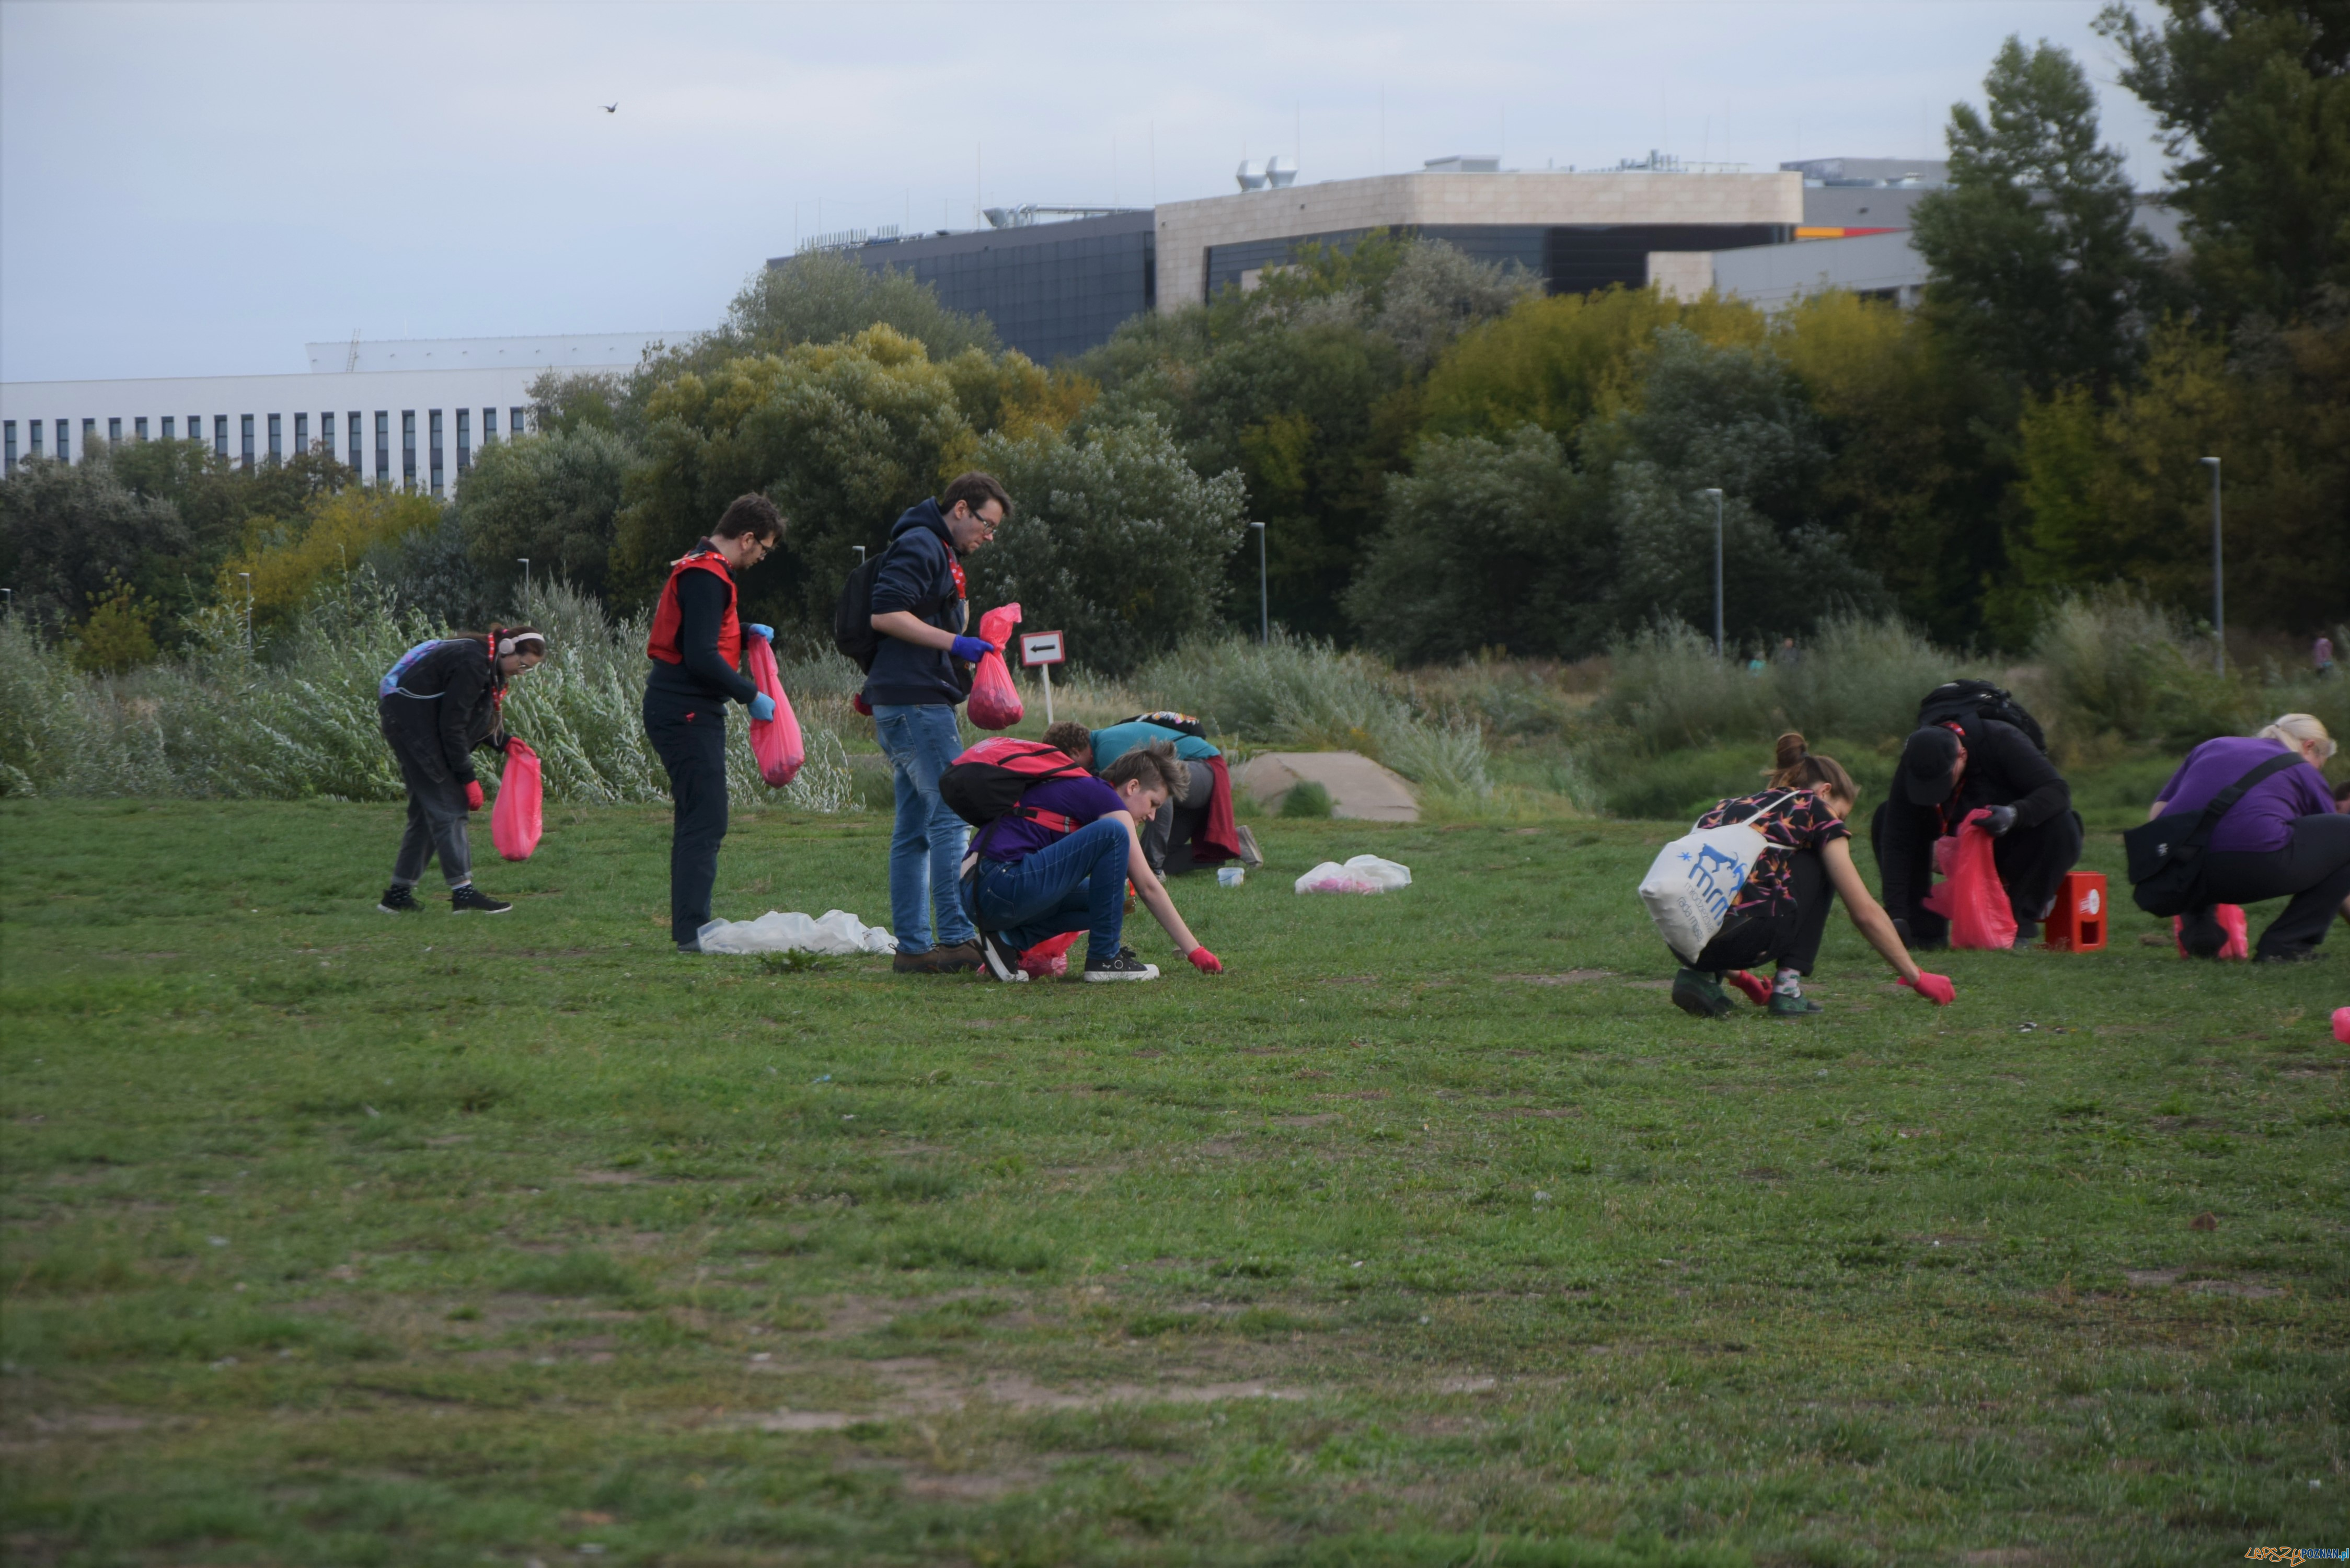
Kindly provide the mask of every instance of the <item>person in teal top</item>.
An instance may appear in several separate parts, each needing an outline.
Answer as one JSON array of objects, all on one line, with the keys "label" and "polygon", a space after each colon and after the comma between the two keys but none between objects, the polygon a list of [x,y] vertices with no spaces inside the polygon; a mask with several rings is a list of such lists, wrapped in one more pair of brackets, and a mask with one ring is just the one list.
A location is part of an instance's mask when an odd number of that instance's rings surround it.
[{"label": "person in teal top", "polygon": [[1237,857],[1252,867],[1263,864],[1251,834],[1232,822],[1229,776],[1218,747],[1198,736],[1141,717],[1096,731],[1070,721],[1049,726],[1042,740],[1097,774],[1128,753],[1161,740],[1172,743],[1180,764],[1171,783],[1176,790],[1140,832],[1146,858],[1157,875],[1177,875]]}]

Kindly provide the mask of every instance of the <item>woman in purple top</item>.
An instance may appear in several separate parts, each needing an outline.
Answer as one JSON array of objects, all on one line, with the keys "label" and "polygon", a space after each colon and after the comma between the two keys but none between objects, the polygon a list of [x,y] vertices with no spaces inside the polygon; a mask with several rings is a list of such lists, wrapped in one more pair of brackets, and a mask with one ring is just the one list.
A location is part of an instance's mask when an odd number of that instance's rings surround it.
[{"label": "woman in purple top", "polygon": [[2153,805],[2148,820],[2169,812],[2197,811],[2282,748],[2299,754],[2301,763],[2267,777],[2245,793],[2213,827],[2198,890],[2199,904],[2185,919],[2181,940],[2192,955],[2215,957],[2225,940],[2213,909],[2221,903],[2244,905],[2285,896],[2292,900],[2259,939],[2255,960],[2267,963],[2314,960],[2336,912],[2350,919],[2350,816],[2339,814],[2321,765],[2335,753],[2335,743],[2317,718],[2296,713],[2282,716],[2251,738],[2222,737],[2206,742],[2192,751]]}]

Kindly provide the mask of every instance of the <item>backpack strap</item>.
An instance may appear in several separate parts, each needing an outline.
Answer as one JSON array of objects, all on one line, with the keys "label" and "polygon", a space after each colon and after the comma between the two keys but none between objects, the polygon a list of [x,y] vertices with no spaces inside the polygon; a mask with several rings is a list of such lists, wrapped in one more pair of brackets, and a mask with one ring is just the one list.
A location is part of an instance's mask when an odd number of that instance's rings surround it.
[{"label": "backpack strap", "polygon": [[2268,778],[2303,762],[2303,758],[2288,747],[2281,755],[2264,760],[2215,796],[2208,803],[2195,826],[2182,842],[2182,846],[2201,847],[2215,829],[2220,818],[2252,788]]}]

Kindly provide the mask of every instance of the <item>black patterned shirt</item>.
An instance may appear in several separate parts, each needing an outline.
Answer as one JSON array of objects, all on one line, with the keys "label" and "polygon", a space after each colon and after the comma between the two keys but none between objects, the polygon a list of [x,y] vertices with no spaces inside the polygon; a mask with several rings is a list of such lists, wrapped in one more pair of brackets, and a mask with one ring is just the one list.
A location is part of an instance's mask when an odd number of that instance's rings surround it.
[{"label": "black patterned shirt", "polygon": [[1699,829],[1748,823],[1760,810],[1762,816],[1749,824],[1761,832],[1768,844],[1731,907],[1731,913],[1767,918],[1794,915],[1796,906],[1792,882],[1793,855],[1803,850],[1818,850],[1830,841],[1849,838],[1850,831],[1819,794],[1810,790],[1770,790],[1723,801],[1696,822]]}]

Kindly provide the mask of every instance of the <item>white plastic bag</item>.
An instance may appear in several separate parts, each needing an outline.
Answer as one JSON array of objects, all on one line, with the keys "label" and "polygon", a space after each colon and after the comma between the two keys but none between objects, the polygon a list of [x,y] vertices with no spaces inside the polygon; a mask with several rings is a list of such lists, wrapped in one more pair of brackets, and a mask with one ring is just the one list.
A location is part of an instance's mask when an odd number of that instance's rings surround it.
[{"label": "white plastic bag", "polygon": [[1639,886],[1638,892],[1661,939],[1685,962],[1693,962],[1721,928],[1732,901],[1768,844],[1762,833],[1749,825],[1739,824],[1695,830],[1664,846]]},{"label": "white plastic bag", "polygon": [[732,922],[715,919],[701,928],[697,935],[702,952],[731,955],[806,951],[826,956],[895,953],[897,945],[889,930],[863,925],[854,915],[834,909],[816,919],[799,912],[769,912],[754,921]]},{"label": "white plastic bag", "polygon": [[1297,893],[1322,892],[1376,894],[1409,886],[1412,876],[1407,866],[1367,854],[1355,857],[1342,866],[1335,862],[1322,862],[1296,879],[1295,889]]}]

